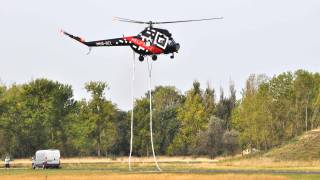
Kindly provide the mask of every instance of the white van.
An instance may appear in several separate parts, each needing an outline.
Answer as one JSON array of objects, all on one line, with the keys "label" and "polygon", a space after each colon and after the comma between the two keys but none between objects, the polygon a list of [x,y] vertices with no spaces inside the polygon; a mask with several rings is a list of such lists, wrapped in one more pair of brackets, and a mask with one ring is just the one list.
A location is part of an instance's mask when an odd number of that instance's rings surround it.
[{"label": "white van", "polygon": [[35,154],[35,155],[32,159],[32,168],[34,169],[38,167],[45,169],[50,167],[55,168],[59,168],[60,166],[60,151],[58,150],[52,149],[48,149],[50,150],[38,150]]}]

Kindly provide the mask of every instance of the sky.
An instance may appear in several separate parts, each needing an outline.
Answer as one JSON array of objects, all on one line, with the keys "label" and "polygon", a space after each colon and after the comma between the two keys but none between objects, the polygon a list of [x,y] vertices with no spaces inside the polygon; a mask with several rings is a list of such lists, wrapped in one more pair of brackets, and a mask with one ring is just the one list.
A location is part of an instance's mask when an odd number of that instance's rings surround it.
[{"label": "sky", "polygon": [[[131,106],[132,50],[128,47],[101,47],[93,49],[90,55],[86,55],[88,48],[81,44],[61,35],[58,30],[63,29],[73,34],[83,37],[87,40],[98,40],[132,35],[136,35],[145,28],[141,25],[112,21],[114,16],[145,21],[164,21],[219,17],[223,16],[224,20],[162,25],[157,27],[169,29],[174,38],[182,47],[173,60],[168,56],[159,56],[157,61],[152,63],[153,67],[152,76],[152,87],[159,85],[166,85],[175,86],[183,93],[192,87],[192,81],[199,80],[203,89],[208,83],[219,92],[220,86],[227,91],[231,80],[235,84],[239,97],[246,80],[250,74],[265,74],[271,77],[282,72],[304,69],[313,72],[319,72],[320,64],[320,0],[213,0],[179,1],[165,0],[157,1],[141,0],[131,1],[119,0],[115,1],[91,0],[56,0],[52,1],[44,0],[0,0],[0,76],[1,82],[8,86],[14,83],[25,83],[37,78],[46,78],[73,86],[75,99],[89,98],[89,95],[84,88],[84,84],[89,81],[104,81],[108,83],[110,88],[106,93],[107,98],[113,101],[121,110],[128,110]],[[139,99],[148,91],[148,76],[147,63],[136,61],[134,96]]]}]

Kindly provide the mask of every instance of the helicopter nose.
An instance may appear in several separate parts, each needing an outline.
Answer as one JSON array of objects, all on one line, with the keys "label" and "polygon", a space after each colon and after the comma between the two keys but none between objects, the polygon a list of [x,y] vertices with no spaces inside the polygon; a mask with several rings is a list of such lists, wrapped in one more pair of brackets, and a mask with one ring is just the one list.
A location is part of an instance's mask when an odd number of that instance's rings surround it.
[{"label": "helicopter nose", "polygon": [[180,44],[178,43],[176,43],[175,46],[175,52],[178,52],[180,48]]}]

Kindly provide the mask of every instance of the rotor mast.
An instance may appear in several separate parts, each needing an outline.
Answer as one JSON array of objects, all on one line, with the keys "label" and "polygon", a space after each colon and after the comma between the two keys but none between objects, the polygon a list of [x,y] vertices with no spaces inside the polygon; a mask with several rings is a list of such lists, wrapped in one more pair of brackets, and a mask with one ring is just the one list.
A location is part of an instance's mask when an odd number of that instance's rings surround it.
[{"label": "rotor mast", "polygon": [[148,22],[150,28],[152,28],[154,23],[151,21]]}]

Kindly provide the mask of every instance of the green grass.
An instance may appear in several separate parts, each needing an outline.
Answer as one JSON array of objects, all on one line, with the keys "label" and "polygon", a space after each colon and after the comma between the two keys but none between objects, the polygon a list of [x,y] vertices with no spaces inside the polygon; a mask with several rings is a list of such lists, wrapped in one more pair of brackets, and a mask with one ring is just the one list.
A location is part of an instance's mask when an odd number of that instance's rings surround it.
[{"label": "green grass", "polygon": [[[3,169],[0,169],[0,180],[2,175],[3,176],[8,175],[13,177],[21,175],[38,176],[42,176],[62,175],[60,176],[67,175],[100,175],[111,175],[118,174],[122,175],[127,174],[160,174],[157,172],[142,172],[141,170],[137,171],[130,172],[128,171],[119,171],[121,172],[112,171],[88,169],[51,169],[45,170],[37,169],[39,170],[25,169],[11,169],[7,170]],[[320,175],[297,174],[291,175],[293,174],[280,174],[280,176],[284,176],[290,179],[294,179],[301,180],[299,179],[313,180],[320,179]],[[187,173],[188,174],[194,174],[192,175],[199,174],[215,175],[220,174],[233,174],[231,173],[199,173],[193,172],[191,173]],[[266,173],[261,173],[257,172],[259,173],[238,173],[236,174],[249,175],[262,175]],[[182,174],[180,175],[186,174],[186,173],[176,173],[171,173],[173,174]],[[165,173],[167,172],[162,172]]]},{"label": "green grass", "polygon": [[[290,166],[291,163],[273,162],[265,164],[262,164],[263,162],[256,159],[249,159],[245,164],[240,161],[230,161],[230,164],[226,161],[219,163],[159,163],[160,167],[166,172],[185,171],[190,171],[225,170],[261,170],[270,171],[274,170],[291,171],[320,171],[320,165],[314,166],[309,164],[303,165],[302,161],[300,166]],[[96,171],[119,172],[128,172],[128,163],[124,162],[123,163],[115,162],[110,163],[74,163],[62,164],[62,168],[58,171],[82,171]],[[156,171],[155,163],[149,162],[147,163],[132,163],[132,169],[135,171]],[[31,169],[31,165],[20,165],[16,168],[17,170],[22,169]],[[35,171],[41,171],[39,168]],[[240,163],[236,165],[232,163]],[[3,168],[2,171],[6,171]],[[299,162],[296,164],[300,164]],[[258,164],[261,163],[261,165]]]},{"label": "green grass", "polygon": [[[216,163],[190,163],[192,164],[184,163],[160,163],[160,166],[164,172],[184,172],[188,171],[195,172],[204,173],[207,171],[229,171],[240,170],[247,171],[245,170],[254,171],[259,171],[269,173],[273,171],[292,172],[306,172],[304,171],[313,172],[320,172],[320,167],[318,166],[314,167],[310,166],[287,166],[284,164],[271,164],[267,166],[255,166],[255,162],[253,162],[252,166],[244,165],[240,164],[238,165],[231,165]],[[128,173],[128,163],[82,163],[80,164],[63,164],[61,169],[49,169],[45,170],[39,169],[33,170],[30,166],[26,166],[17,168],[7,169],[0,169],[0,174],[7,173],[26,173],[24,172],[33,173],[53,173],[57,172],[62,173],[97,172],[107,172]],[[133,172],[150,172],[157,171],[154,163],[133,163],[132,168]]]},{"label": "green grass", "polygon": [[320,175],[303,175],[299,174],[301,175],[284,175],[290,179],[297,180],[318,180],[320,179]]}]

